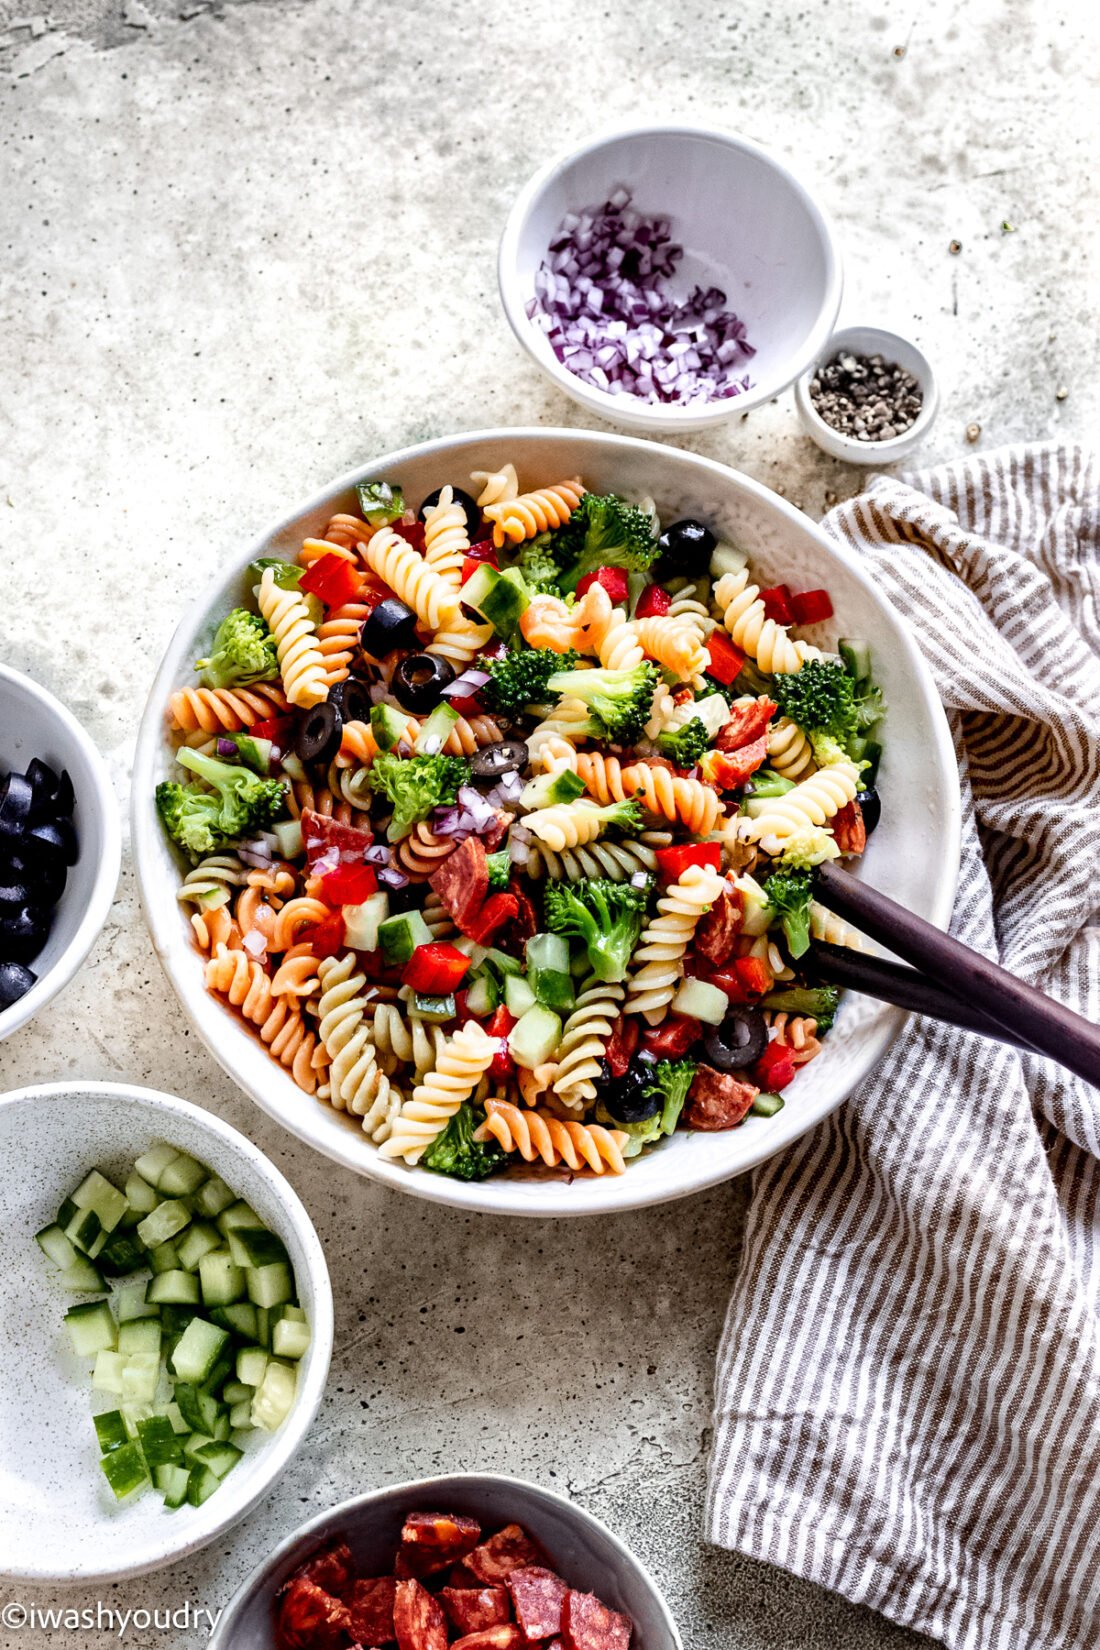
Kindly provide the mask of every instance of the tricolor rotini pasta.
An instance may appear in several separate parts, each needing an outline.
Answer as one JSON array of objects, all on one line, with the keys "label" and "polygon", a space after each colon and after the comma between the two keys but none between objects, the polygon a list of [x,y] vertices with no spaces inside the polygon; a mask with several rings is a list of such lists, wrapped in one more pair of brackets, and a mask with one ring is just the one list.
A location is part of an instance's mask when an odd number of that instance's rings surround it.
[{"label": "tricolor rotini pasta", "polygon": [[250,594],[206,639],[196,678],[170,694],[166,723],[175,766],[157,789],[158,810],[180,856],[179,903],[208,989],[306,1095],[344,1116],[394,1173],[530,1177],[620,1174],[678,1132],[766,1124],[790,1083],[828,1046],[838,993],[814,982],[813,946],[861,941],[812,897],[815,865],[860,854],[878,817],[876,725],[883,711],[865,642],[802,640],[798,622],[826,623],[828,596],[778,585],[702,524],[674,520],[662,535],[655,503],[586,490],[583,480],[520,475],[505,453],[470,476],[447,477],[414,509],[395,480],[366,483],[288,559],[253,562],[242,585]]}]

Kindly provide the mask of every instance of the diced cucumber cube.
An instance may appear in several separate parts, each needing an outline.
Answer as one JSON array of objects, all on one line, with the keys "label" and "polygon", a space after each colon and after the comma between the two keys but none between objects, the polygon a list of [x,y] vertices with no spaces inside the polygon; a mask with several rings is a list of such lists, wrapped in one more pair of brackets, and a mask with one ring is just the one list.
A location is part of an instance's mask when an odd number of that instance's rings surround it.
[{"label": "diced cucumber cube", "polygon": [[103,1229],[97,1213],[90,1209],[78,1210],[71,1217],[65,1229],[65,1235],[76,1249],[91,1259],[95,1259],[106,1243],[108,1235]]},{"label": "diced cucumber cube", "polygon": [[458,720],[458,713],[445,701],[441,701],[426,719],[414,742],[414,754],[423,754],[434,755],[440,752]]},{"label": "diced cucumber cube", "polygon": [[217,1490],[220,1480],[208,1466],[198,1463],[192,1468],[189,1479],[187,1500],[192,1506],[199,1507]]},{"label": "diced cucumber cube", "polygon": [[293,1276],[289,1265],[284,1262],[277,1262],[249,1269],[245,1272],[247,1292],[250,1300],[258,1306],[270,1308],[293,1299],[294,1291]]},{"label": "diced cucumber cube", "polygon": [[160,1369],[159,1353],[138,1352],[126,1354],[122,1372],[122,1396],[125,1403],[144,1402],[151,1404],[155,1397]]},{"label": "diced cucumber cube", "polygon": [[257,1308],[250,1302],[240,1301],[223,1307],[213,1307],[209,1313],[210,1318],[221,1327],[249,1342],[256,1342],[259,1338],[257,1322]]},{"label": "diced cucumber cube", "polygon": [[77,1263],[79,1257],[77,1251],[60,1226],[55,1223],[41,1229],[35,1236],[35,1240],[49,1260],[62,1269],[68,1269]]},{"label": "diced cucumber cube", "polygon": [[202,1433],[194,1433],[183,1441],[183,1457],[189,1462],[194,1461],[197,1452],[206,1445],[214,1441],[211,1437]]},{"label": "diced cucumber cube", "polygon": [[168,1166],[179,1154],[178,1149],[164,1143],[158,1143],[136,1159],[134,1167],[137,1174],[154,1187],[159,1187],[161,1175]]},{"label": "diced cucumber cube", "polygon": [[192,1200],[197,1212],[210,1219],[215,1218],[236,1201],[235,1193],[217,1176],[211,1176],[195,1193]]},{"label": "diced cucumber cube", "polygon": [[394,914],[379,924],[378,937],[385,962],[392,967],[406,964],[419,946],[431,943],[431,933],[421,913],[415,910]]},{"label": "diced cucumber cube", "polygon": [[60,1281],[65,1289],[74,1293],[86,1293],[103,1292],[106,1286],[103,1277],[91,1263],[79,1255],[76,1262],[60,1274]]},{"label": "diced cucumber cube", "polygon": [[785,1105],[782,1095],[772,1092],[761,1092],[755,1098],[750,1109],[751,1114],[766,1117],[775,1116]]},{"label": "diced cucumber cube", "polygon": [[201,1383],[200,1391],[210,1395],[221,1401],[221,1390],[226,1380],[233,1375],[235,1367],[235,1352],[230,1342],[215,1364],[208,1377]]},{"label": "diced cucumber cube", "polygon": [[231,1231],[228,1235],[229,1250],[235,1264],[239,1267],[258,1267],[277,1262],[287,1262],[287,1252],[281,1240],[269,1230],[241,1228]]},{"label": "diced cucumber cube", "polygon": [[158,1179],[157,1186],[160,1191],[170,1197],[184,1197],[195,1193],[208,1177],[208,1171],[202,1164],[188,1154],[181,1152],[165,1167]]},{"label": "diced cucumber cube", "polygon": [[164,1406],[164,1411],[174,1431],[181,1436],[191,1431],[182,1415],[178,1403],[171,1401]]},{"label": "diced cucumber cube", "polygon": [[148,1251],[148,1262],[154,1274],[177,1270],[182,1270],[177,1246],[172,1241],[167,1241]]},{"label": "diced cucumber cube", "polygon": [[284,1317],[274,1328],[272,1340],[272,1348],[274,1356],[294,1360],[300,1359],[308,1349],[310,1342],[310,1332],[308,1324]]},{"label": "diced cucumber cube", "polygon": [[167,1417],[154,1415],[138,1424],[138,1439],[148,1467],[151,1471],[162,1465],[183,1465],[182,1446]]},{"label": "diced cucumber cube", "polygon": [[191,1222],[191,1212],[186,1203],[178,1199],[170,1199],[161,1203],[139,1223],[136,1229],[141,1240],[149,1250],[172,1239]]},{"label": "diced cucumber cube", "polygon": [[71,1195],[71,1201],[80,1209],[94,1211],[98,1217],[102,1228],[107,1234],[113,1231],[129,1208],[125,1195],[97,1170],[92,1170]]},{"label": "diced cucumber cube", "polygon": [[681,981],[670,1008],[678,1014],[697,1019],[706,1024],[717,1025],[721,1024],[729,1010],[729,997],[720,988],[700,979],[692,978]]},{"label": "diced cucumber cube", "polygon": [[161,1327],[159,1316],[132,1319],[120,1324],[118,1331],[117,1349],[124,1354],[139,1352],[155,1353],[159,1358],[161,1337]]},{"label": "diced cucumber cube", "polygon": [[112,1276],[124,1276],[143,1268],[149,1263],[146,1251],[134,1232],[120,1226],[109,1236],[98,1257],[98,1264],[103,1271]]},{"label": "diced cucumber cube", "polygon": [[245,1347],[238,1352],[236,1363],[237,1380],[252,1389],[258,1388],[262,1382],[270,1357],[269,1353],[261,1347]]},{"label": "diced cucumber cube", "polygon": [[182,1267],[189,1271],[193,1271],[197,1269],[202,1256],[220,1247],[223,1240],[216,1227],[207,1222],[197,1221],[188,1228],[176,1245]]},{"label": "diced cucumber cube", "polygon": [[211,1373],[229,1340],[228,1332],[200,1317],[194,1317],[187,1327],[172,1353],[171,1364],[175,1373],[182,1381],[201,1385]]},{"label": "diced cucumber cube", "polygon": [[117,1409],[94,1416],[93,1421],[101,1454],[107,1454],[125,1445],[128,1441],[128,1436],[122,1415]]},{"label": "diced cucumber cube", "polygon": [[104,1350],[113,1351],[117,1349],[118,1343],[115,1321],[107,1301],[73,1305],[65,1315],[64,1320],[68,1328],[74,1350],[78,1356],[92,1358]]},{"label": "diced cucumber cube", "polygon": [[183,1505],[187,1499],[190,1474],[187,1467],[169,1465],[158,1467],[155,1472],[154,1481],[157,1490],[163,1494],[165,1507],[175,1509]]},{"label": "diced cucumber cube", "polygon": [[539,1003],[556,1012],[567,1013],[574,1007],[575,993],[570,968],[569,945],[564,936],[550,933],[538,933],[527,940],[525,950],[529,982]]},{"label": "diced cucumber cube", "polygon": [[296,1392],[296,1377],[294,1366],[271,1359],[265,1369],[263,1379],[253,1398],[251,1412],[253,1425],[265,1431],[274,1431],[283,1423],[293,1403]]},{"label": "diced cucumber cube", "polygon": [[282,1308],[282,1316],[286,1319],[302,1323],[308,1322],[304,1309],[297,1305],[288,1304]]},{"label": "diced cucumber cube", "polygon": [[159,1309],[165,1338],[164,1353],[166,1358],[170,1356],[180,1338],[192,1320],[197,1315],[195,1307],[180,1305],[165,1305]]},{"label": "diced cucumber cube", "polygon": [[739,572],[748,565],[749,558],[748,553],[730,544],[720,542],[712,553],[709,570],[712,577],[718,579],[726,574]]},{"label": "diced cucumber cube", "polygon": [[152,1212],[160,1200],[156,1189],[145,1180],[135,1169],[127,1179],[125,1186],[125,1195],[131,1209],[142,1215]]},{"label": "diced cucumber cube", "polygon": [[222,1401],[231,1406],[244,1401],[250,1402],[254,1390],[239,1380],[226,1380],[221,1393]]},{"label": "diced cucumber cube", "polygon": [[115,1308],[120,1325],[130,1321],[151,1318],[159,1319],[159,1312],[156,1305],[146,1300],[147,1283],[144,1279],[120,1284],[115,1299]]},{"label": "diced cucumber cube", "polygon": [[251,1396],[234,1403],[230,1410],[229,1419],[231,1430],[235,1432],[253,1430],[253,1425],[251,1417]]},{"label": "diced cucumber cube", "polygon": [[386,890],[378,890],[358,905],[346,905],[342,907],[345,926],[345,944],[354,950],[373,951],[379,948],[379,927],[389,916],[389,898]]},{"label": "diced cucumber cube", "polygon": [[231,1230],[246,1229],[266,1230],[264,1223],[250,1206],[242,1200],[237,1200],[222,1211],[217,1218],[216,1223],[223,1236],[227,1236]]},{"label": "diced cucumber cube", "polygon": [[210,1438],[219,1412],[219,1405],[211,1395],[203,1393],[189,1383],[177,1382],[175,1389],[175,1396],[183,1421],[194,1431]]},{"label": "diced cucumber cube", "polygon": [[[230,1251],[218,1249],[203,1256],[199,1263],[199,1276],[204,1304],[225,1308],[242,1299],[246,1291],[245,1274],[240,1265],[235,1264]],[[236,1236],[236,1232],[230,1234],[230,1244]]]},{"label": "diced cucumber cube", "polygon": [[453,1019],[456,1014],[455,994],[427,994],[416,991],[413,995],[410,1013],[411,1017],[432,1023],[442,1023]]},{"label": "diced cucumber cube", "polygon": [[466,999],[468,1012],[476,1019],[488,1019],[499,1003],[499,995],[495,983],[487,972],[477,977],[468,988]]},{"label": "diced cucumber cube", "polygon": [[161,1273],[151,1279],[148,1285],[146,1298],[151,1303],[159,1305],[167,1304],[187,1306],[198,1306],[201,1298],[199,1279],[195,1274],[181,1270],[174,1270]]},{"label": "diced cucumber cube", "polygon": [[267,1309],[256,1306],[256,1334],[255,1339],[257,1344],[270,1350],[272,1328],[271,1315]]},{"label": "diced cucumber cube", "polygon": [[91,1380],[92,1387],[96,1390],[108,1393],[118,1397],[123,1396],[123,1372],[126,1366],[126,1357],[114,1350],[104,1349],[97,1354]]},{"label": "diced cucumber cube", "polygon": [[837,650],[845,666],[846,672],[858,683],[868,679],[872,671],[871,651],[867,641],[860,639],[840,638],[837,644]]},{"label": "diced cucumber cube", "polygon": [[153,1404],[149,1401],[127,1401],[121,1407],[121,1412],[128,1437],[133,1440],[137,1440],[139,1424],[150,1418],[154,1413]]},{"label": "diced cucumber cube", "polygon": [[243,1452],[231,1443],[215,1441],[202,1447],[197,1453],[196,1459],[209,1467],[218,1479],[223,1478],[241,1458]]},{"label": "diced cucumber cube", "polygon": [[508,1047],[516,1063],[528,1069],[533,1069],[549,1059],[561,1041],[562,1021],[560,1015],[537,1003],[519,1019],[509,1035]]},{"label": "diced cucumber cube", "polygon": [[129,1442],[103,1456],[100,1465],[116,1498],[121,1500],[149,1482],[141,1447],[135,1442]]},{"label": "diced cucumber cube", "polygon": [[301,824],[300,820],[289,819],[276,821],[271,828],[277,840],[280,855],[284,860],[293,861],[299,858],[304,851]]},{"label": "diced cucumber cube", "polygon": [[213,1429],[212,1436],[215,1442],[225,1442],[229,1441],[232,1429],[229,1409],[225,1408],[220,1412]]},{"label": "diced cucumber cube", "polygon": [[514,1018],[519,1019],[531,1008],[535,1005],[536,1000],[534,990],[522,974],[509,974],[504,981],[505,1003],[508,1011]]}]

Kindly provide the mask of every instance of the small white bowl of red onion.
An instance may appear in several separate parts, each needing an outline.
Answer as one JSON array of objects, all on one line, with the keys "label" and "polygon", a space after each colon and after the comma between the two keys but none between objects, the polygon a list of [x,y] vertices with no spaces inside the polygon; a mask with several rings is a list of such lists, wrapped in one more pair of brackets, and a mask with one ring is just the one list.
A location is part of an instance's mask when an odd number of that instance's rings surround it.
[{"label": "small white bowl of red onion", "polygon": [[832,331],[841,299],[842,269],[832,227],[810,192],[775,155],[742,136],[704,128],[668,124],[615,131],[549,161],[522,189],[506,219],[497,271],[504,310],[518,340],[558,387],[587,410],[629,429],[651,434],[698,431],[756,407],[786,389],[820,354]]}]

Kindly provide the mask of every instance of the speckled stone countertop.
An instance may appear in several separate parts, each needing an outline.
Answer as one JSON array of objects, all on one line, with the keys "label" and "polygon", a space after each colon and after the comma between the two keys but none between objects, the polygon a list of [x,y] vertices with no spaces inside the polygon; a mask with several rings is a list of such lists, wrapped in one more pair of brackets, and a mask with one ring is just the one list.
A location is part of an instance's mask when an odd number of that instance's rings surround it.
[{"label": "speckled stone countertop", "polygon": [[[0,190],[5,203],[4,347],[7,413],[0,490],[5,595],[0,617],[2,656],[61,694],[108,753],[122,806],[135,727],[154,668],[183,607],[230,547],[337,473],[388,448],[445,432],[500,424],[582,422],[524,358],[498,311],[494,246],[512,193],[547,154],[610,120],[673,115],[730,126],[776,146],[815,182],[840,227],[848,267],[842,321],[874,321],[913,334],[939,366],[945,403],[920,461],[956,456],[975,422],[985,443],[1094,432],[1100,400],[1095,364],[1097,239],[1086,143],[1100,57],[1093,6],[989,0],[901,8],[852,0],[803,5],[491,0],[476,9],[441,1],[54,0],[47,17],[10,0],[0,5]],[[307,1202],[328,1253],[337,1305],[337,1348],[328,1395],[308,1444],[276,1491],[218,1547],[160,1574],[108,1590],[105,1603],[160,1610],[193,1599],[217,1609],[260,1556],[303,1518],[362,1488],[449,1468],[498,1467],[565,1489],[631,1541],[665,1586],[689,1650],[896,1650],[923,1642],[866,1611],[765,1567],[706,1547],[700,1536],[713,1357],[738,1252],[746,1183],[633,1216],[561,1225],[469,1218],[376,1188],[311,1155],[239,1095],[188,1030],[150,950],[126,863],[113,916],[80,977],[34,1024],[0,1046],[0,1088],[73,1075],[150,1083],[215,1109],[266,1149]],[[814,516],[862,480],[809,445],[787,397],[688,444],[776,486]],[[108,1633],[0,1631],[8,1650],[118,1644]],[[173,1632],[139,1640],[192,1650],[204,1635]],[[25,1602],[60,1603],[64,1595],[25,1588]]]}]

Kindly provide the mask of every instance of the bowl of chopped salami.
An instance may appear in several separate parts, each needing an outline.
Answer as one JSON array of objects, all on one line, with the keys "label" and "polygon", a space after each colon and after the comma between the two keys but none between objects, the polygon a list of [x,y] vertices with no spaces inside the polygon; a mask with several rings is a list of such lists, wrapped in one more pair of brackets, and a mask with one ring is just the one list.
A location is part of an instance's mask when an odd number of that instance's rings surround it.
[{"label": "bowl of chopped salami", "polygon": [[682,1650],[682,1640],[657,1584],[637,1558],[603,1523],[556,1492],[508,1476],[471,1472],[378,1489],[349,1500],[305,1523],[250,1575],[223,1612],[209,1646],[219,1650],[330,1650],[331,1646],[397,1644],[400,1650],[649,1650]]}]

